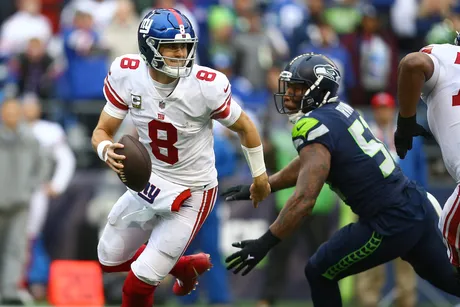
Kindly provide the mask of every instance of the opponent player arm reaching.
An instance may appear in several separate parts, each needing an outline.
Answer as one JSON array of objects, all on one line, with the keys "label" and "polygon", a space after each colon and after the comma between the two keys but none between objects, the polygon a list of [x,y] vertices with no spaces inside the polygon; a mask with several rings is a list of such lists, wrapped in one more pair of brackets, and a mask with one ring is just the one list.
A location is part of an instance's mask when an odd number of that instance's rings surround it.
[{"label": "opponent player arm reaching", "polygon": [[105,163],[118,174],[123,167],[123,164],[116,161],[125,159],[125,155],[118,155],[113,151],[117,148],[122,148],[125,146],[122,144],[113,142],[113,138],[120,126],[123,121],[124,120],[111,116],[104,109],[101,113],[98,123],[92,134],[92,145],[98,155]]},{"label": "opponent player arm reaching", "polygon": [[[274,174],[268,177],[268,181],[272,192],[274,192],[295,186],[296,184],[299,173],[301,163],[300,162],[300,158],[296,157],[285,167],[281,170]],[[250,187],[247,185],[239,185],[230,188],[226,190],[221,194],[227,201],[246,200],[250,198]]]},{"label": "opponent player arm reaching", "polygon": [[401,61],[398,68],[398,85],[397,96],[400,108],[398,113],[397,128],[395,132],[395,145],[398,156],[402,159],[405,157],[408,150],[412,149],[412,138],[415,136],[422,136],[429,137],[430,133],[426,131],[423,127],[416,122],[416,111],[422,90],[426,82],[432,77],[434,70],[434,64],[432,59],[423,51],[427,49],[422,49],[422,52],[416,52],[406,55]]},{"label": "opponent player arm reaching", "polygon": [[323,145],[319,143],[312,143],[302,148],[299,153],[299,159],[293,161],[286,169],[294,163],[299,163],[299,167],[298,178],[296,178],[296,189],[293,195],[289,199],[279,214],[277,218],[266,233],[258,239],[241,241],[232,245],[242,249],[227,258],[225,262],[230,263],[227,267],[229,270],[235,268],[234,273],[239,273],[242,269],[246,268],[242,275],[246,275],[264,258],[268,251],[283,239],[291,235],[300,224],[304,217],[310,215],[315,204],[317,198],[329,174],[331,157],[329,150]]},{"label": "opponent player arm reaching", "polygon": [[268,176],[266,172],[261,141],[259,134],[254,124],[250,119],[245,112],[242,111],[241,114],[234,124],[228,127],[231,130],[237,133],[240,139],[241,145],[253,177],[253,182],[248,191],[250,194],[249,198],[252,199],[254,207],[257,207],[259,202],[266,198],[270,193],[270,185],[268,182]]}]

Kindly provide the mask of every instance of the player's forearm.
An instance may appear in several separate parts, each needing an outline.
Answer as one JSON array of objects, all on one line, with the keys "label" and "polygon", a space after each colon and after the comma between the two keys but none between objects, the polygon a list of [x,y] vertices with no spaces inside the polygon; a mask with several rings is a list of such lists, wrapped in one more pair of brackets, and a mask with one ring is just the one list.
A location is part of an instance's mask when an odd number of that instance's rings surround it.
[{"label": "player's forearm", "polygon": [[283,208],[274,223],[270,226],[270,230],[274,236],[280,239],[283,239],[290,236],[298,227],[301,223],[304,217],[310,215],[314,206],[315,200],[309,200],[305,202],[304,195],[300,193],[294,193]]},{"label": "player's forearm", "polygon": [[97,148],[99,144],[103,141],[107,140],[113,142],[113,136],[108,134],[105,130],[98,127],[96,127],[96,128],[93,132],[92,138],[91,140],[93,149],[97,151]]},{"label": "player's forearm", "polygon": [[273,175],[269,176],[269,181],[271,188],[272,192],[292,187],[296,185],[300,167],[300,161],[299,157],[294,158],[287,166]]},{"label": "player's forearm", "polygon": [[268,177],[266,173],[265,161],[264,160],[263,149],[260,136],[257,130],[255,125],[246,114],[242,112],[239,119],[233,125],[229,127],[231,130],[237,132],[239,137],[243,152],[247,162],[252,174],[255,183],[259,181],[266,183]]},{"label": "player's forearm", "polygon": [[248,118],[247,119],[242,126],[241,130],[237,131],[238,135],[239,136],[241,145],[242,145],[248,148],[253,148],[257,147],[261,145],[261,139],[259,134],[253,122]]},{"label": "player's forearm", "polygon": [[426,73],[425,64],[421,56],[426,56],[420,53],[413,53],[402,59],[398,68],[398,85],[397,96],[400,108],[399,112],[402,117],[410,117],[415,115],[417,107],[423,87],[427,78]]}]

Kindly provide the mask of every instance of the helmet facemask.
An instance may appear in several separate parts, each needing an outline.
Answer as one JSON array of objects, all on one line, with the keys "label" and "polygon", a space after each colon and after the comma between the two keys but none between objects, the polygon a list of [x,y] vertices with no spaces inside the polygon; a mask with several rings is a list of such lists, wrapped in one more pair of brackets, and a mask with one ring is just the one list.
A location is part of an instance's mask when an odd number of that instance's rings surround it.
[{"label": "helmet facemask", "polygon": [[[196,38],[191,38],[189,33],[183,35],[177,34],[183,37],[179,38],[173,39],[157,39],[153,37],[149,37],[146,39],[146,43],[153,52],[154,53],[154,57],[149,65],[155,69],[173,78],[188,77],[191,73],[192,69],[196,56],[196,51],[198,39]],[[162,44],[187,44],[187,56],[184,58],[177,58],[164,56],[160,53],[160,49]],[[167,64],[166,60],[170,61],[174,61],[183,62],[183,65],[173,66]]]},{"label": "helmet facemask", "polygon": [[[275,94],[275,103],[277,110],[280,114],[287,114],[291,122],[294,123],[305,114],[327,103],[338,101],[338,96],[330,97],[332,93],[321,89],[321,82],[328,81],[324,76],[319,75],[314,83],[308,80],[304,80],[295,78],[292,78],[292,73],[288,71],[284,71],[280,74],[278,86],[278,93]],[[303,89],[306,89],[303,95],[295,95],[295,89],[294,94],[288,95],[287,90],[288,87],[296,84],[302,86]],[[285,105],[285,96],[290,96],[292,101],[297,103],[297,109],[288,109]]]}]

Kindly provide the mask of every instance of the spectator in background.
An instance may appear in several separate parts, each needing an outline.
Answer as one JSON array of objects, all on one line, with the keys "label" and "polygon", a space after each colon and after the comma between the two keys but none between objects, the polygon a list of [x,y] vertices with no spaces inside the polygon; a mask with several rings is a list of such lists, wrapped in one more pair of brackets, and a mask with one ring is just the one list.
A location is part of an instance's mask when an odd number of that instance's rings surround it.
[{"label": "spectator in background", "polygon": [[256,112],[260,110],[258,96],[253,86],[250,81],[246,78],[242,76],[236,74],[234,70],[235,60],[234,55],[229,52],[222,52],[216,53],[212,55],[211,62],[211,67],[225,74],[229,80],[232,87],[232,96],[240,105],[244,105],[245,111],[250,110],[253,112]]},{"label": "spectator in background", "polygon": [[27,253],[28,249],[27,230],[31,195],[43,182],[47,172],[49,164],[40,148],[38,141],[34,138],[29,129],[20,123],[21,115],[21,107],[16,100],[7,100],[1,105],[0,147],[0,231],[2,235],[0,240],[2,255],[0,265],[0,295],[1,303],[5,305],[24,305],[31,300],[27,292],[21,285],[23,275],[27,262]]},{"label": "spectator in background", "polygon": [[362,7],[362,20],[356,32],[351,34],[345,35],[342,39],[342,43],[348,51],[352,58],[352,65],[356,78],[355,86],[351,88],[349,100],[355,105],[361,105],[368,104],[372,96],[377,92],[384,91],[394,94],[396,93],[396,78],[398,62],[399,61],[396,41],[391,33],[381,28],[380,22],[375,7],[368,4]]},{"label": "spectator in background", "polygon": [[359,9],[359,5],[361,4],[359,0],[343,0],[339,1],[336,1],[336,3],[327,8],[324,12],[324,17],[326,21],[330,24],[339,35],[351,34],[351,33],[355,32],[361,20],[361,13]]},{"label": "spectator in background", "polygon": [[305,0],[308,9],[308,13],[305,17],[302,23],[293,30],[292,37],[287,38],[290,47],[291,52],[290,56],[294,57],[298,54],[299,48],[301,44],[306,44],[310,43],[310,37],[312,31],[317,31],[315,26],[320,22],[324,20],[323,13],[325,9],[325,5],[324,0]]},{"label": "spectator in background", "polygon": [[[206,221],[184,254],[190,255],[200,251],[208,253],[213,261],[213,268],[205,275],[200,280],[200,288],[188,295],[179,298],[180,305],[189,305],[197,303],[201,292],[205,291],[208,305],[215,306],[229,306],[231,299],[230,286],[228,280],[228,274],[223,262],[223,257],[220,247],[221,231],[220,204],[222,200],[219,197],[214,208],[210,213]],[[219,182],[229,177],[234,174],[236,167],[236,154],[232,144],[223,134],[216,134],[214,140],[215,163],[218,174],[218,178]]]},{"label": "spectator in background", "polygon": [[72,27],[74,22],[76,13],[79,11],[86,10],[87,12],[91,12],[93,20],[94,26],[94,30],[101,34],[105,29],[112,21],[116,11],[117,7],[117,0],[72,0],[67,2],[69,3],[62,9],[60,23],[62,28]]},{"label": "spectator in background", "polygon": [[[268,1],[268,6],[264,15],[264,24],[270,32],[273,29],[278,29],[286,41],[294,43],[304,38],[297,36],[296,30],[301,26],[304,30],[306,20],[310,21],[315,18],[316,13],[315,9],[322,5],[322,0],[305,0],[306,7],[302,1],[288,0],[284,0],[280,1]],[[294,47],[296,47],[291,45],[290,48]],[[293,49],[297,51],[297,48]]]},{"label": "spectator in background", "polygon": [[[409,152],[404,160],[399,160],[394,144],[394,132],[396,129],[395,116],[395,101],[392,95],[385,93],[379,93],[371,98],[371,106],[373,110],[374,120],[369,126],[374,135],[385,144],[393,158],[399,163],[402,170],[409,179],[414,180],[425,187],[427,182],[427,163],[423,149],[423,138],[413,138],[413,149]],[[357,298],[362,307],[377,307],[381,296],[381,292],[386,280],[386,274],[385,265],[381,265],[356,275]],[[417,303],[416,275],[411,265],[400,258],[393,261],[395,273],[395,305],[399,307],[415,307]]]},{"label": "spectator in background", "polygon": [[10,70],[15,83],[17,83],[17,95],[22,95],[26,93],[33,93],[37,95],[41,98],[50,98],[54,96],[54,82],[59,74],[59,70],[55,64],[53,58],[47,53],[45,43],[37,38],[33,38],[28,43],[26,49],[11,60]]},{"label": "spectator in background", "polygon": [[42,243],[41,235],[47,215],[49,201],[64,193],[68,186],[74,174],[76,165],[76,159],[66,140],[66,136],[64,131],[60,125],[49,121],[41,120],[41,105],[36,96],[32,95],[26,95],[23,100],[23,114],[27,124],[32,131],[33,136],[39,141],[42,151],[46,153],[54,166],[52,171],[42,186],[37,188],[32,196],[30,207],[30,213],[28,225],[28,237],[32,244],[32,255],[30,263],[30,271],[28,283],[34,297],[38,299],[44,299],[46,291],[47,276],[39,276],[36,272],[41,268],[35,268],[35,259],[47,257],[47,253],[40,246]]},{"label": "spectator in background", "polygon": [[[209,11],[208,18],[208,22],[207,22],[210,34],[209,51],[209,56],[212,60],[216,54],[225,53],[232,55],[235,51],[232,41],[235,29],[235,17],[230,9],[225,7],[219,6],[213,6]],[[211,63],[211,66],[215,65],[215,63]],[[230,64],[235,65],[235,63],[233,62]]]},{"label": "spectator in background", "polygon": [[312,52],[322,54],[329,57],[336,65],[341,73],[340,85],[338,94],[340,99],[343,101],[348,102],[348,91],[355,86],[355,74],[353,71],[353,67],[351,63],[351,57],[347,50],[342,45],[334,29],[329,24],[319,19],[315,25],[310,25],[310,43],[301,44],[297,54]]},{"label": "spectator in background", "polygon": [[427,44],[437,44],[452,43],[455,39],[457,35],[456,31],[460,30],[460,4],[456,4],[448,14],[446,19],[441,22],[434,24],[430,30],[427,34],[425,40]]},{"label": "spectator in background", "polygon": [[25,50],[27,45],[32,38],[37,38],[46,44],[50,39],[52,34],[52,30],[50,22],[44,15],[40,14],[41,6],[41,0],[16,0],[18,11],[8,18],[1,26],[0,41],[0,53],[5,54],[10,56]]},{"label": "spectator in background", "polygon": [[449,13],[450,6],[456,1],[452,0],[395,0],[395,2],[391,9],[391,25],[398,38],[398,45],[401,52],[400,57],[402,57],[408,53],[420,50],[425,44],[426,46],[425,38],[428,32],[433,25],[443,20]]},{"label": "spectator in background", "polygon": [[107,51],[101,44],[100,36],[95,28],[92,13],[83,4],[78,7],[74,17],[74,23],[72,27],[64,29],[63,34],[65,54],[67,59],[68,64],[66,74],[66,81],[69,89],[68,98],[72,100],[81,99],[104,99],[102,90],[107,69]]},{"label": "spectator in background", "polygon": [[139,16],[136,14],[133,2],[130,0],[117,0],[117,10],[111,23],[104,29],[102,37],[104,41],[103,43],[109,50],[109,54],[108,63],[110,63],[117,57],[125,54],[138,53],[138,46],[137,37],[133,34],[137,31],[139,23]]},{"label": "spectator in background", "polygon": [[[271,67],[276,57],[280,56],[280,47],[283,43],[283,40],[273,41],[263,27],[261,21],[261,13],[253,1],[241,0],[236,0],[235,5],[237,16],[237,23],[240,27],[234,37],[233,42],[235,53],[235,59],[237,59],[235,70],[236,73],[248,79],[256,90],[264,89],[265,83],[265,77],[269,68]],[[288,51],[287,45],[282,50]],[[246,2],[250,4],[241,4]]]}]

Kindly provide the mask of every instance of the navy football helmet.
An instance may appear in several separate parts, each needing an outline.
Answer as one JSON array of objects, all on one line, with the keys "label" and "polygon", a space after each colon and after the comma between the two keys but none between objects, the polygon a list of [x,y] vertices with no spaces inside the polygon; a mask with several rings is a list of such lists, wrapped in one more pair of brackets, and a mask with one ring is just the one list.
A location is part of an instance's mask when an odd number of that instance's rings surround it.
[{"label": "navy football helmet", "polygon": [[[164,73],[172,78],[186,77],[190,75],[196,55],[197,44],[198,40],[191,23],[188,18],[179,11],[174,9],[155,9],[147,14],[140,23],[138,30],[138,43],[140,53],[145,62],[153,68]],[[187,58],[168,58],[163,56],[159,51],[161,44],[170,44],[173,43],[185,43],[187,46]],[[168,65],[165,61],[166,58],[172,60],[179,61],[184,61],[185,65],[177,67]]]},{"label": "navy football helmet", "polygon": [[[322,54],[307,53],[295,57],[291,62],[287,64],[284,70],[280,73],[278,89],[278,93],[274,94],[275,104],[279,113],[292,115],[297,119],[304,114],[325,104],[330,102],[334,102],[338,100],[337,94],[341,77],[338,69],[334,62]],[[287,92],[288,87],[295,85],[302,87],[307,90],[302,96],[288,95]],[[285,107],[285,96],[291,96],[292,101],[299,101],[297,110],[292,110]]]}]

